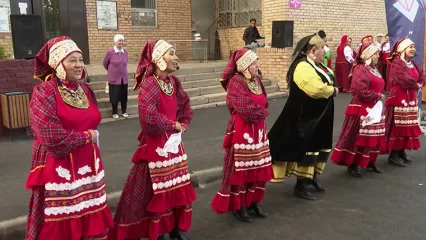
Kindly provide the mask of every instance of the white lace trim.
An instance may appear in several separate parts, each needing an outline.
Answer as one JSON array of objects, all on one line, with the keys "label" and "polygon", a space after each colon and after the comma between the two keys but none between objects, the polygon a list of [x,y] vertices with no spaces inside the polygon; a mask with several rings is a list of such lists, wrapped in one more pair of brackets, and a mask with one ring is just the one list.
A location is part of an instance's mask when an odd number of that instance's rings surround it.
[{"label": "white lace trim", "polygon": [[256,144],[237,144],[239,143],[234,144],[234,149],[238,150],[239,149],[253,150],[262,148],[263,147],[269,145],[269,140],[265,140],[267,141]]},{"label": "white lace trim", "polygon": [[176,185],[179,184],[186,182],[190,180],[190,175],[188,172],[188,174],[181,176],[165,182],[153,183],[152,186],[154,191],[158,189],[159,190],[168,188]]},{"label": "white lace trim", "polygon": [[68,214],[82,211],[82,210],[93,207],[93,206],[97,206],[101,205],[105,203],[107,199],[106,194],[105,194],[101,196],[102,197],[81,202],[75,205],[70,206],[50,207],[46,208],[44,212],[47,216],[51,215]]},{"label": "white lace trim", "polygon": [[418,123],[418,119],[415,119],[411,120],[394,120],[395,124],[404,124],[409,125],[416,124]]},{"label": "white lace trim", "polygon": [[181,163],[182,161],[186,161],[187,160],[187,156],[185,153],[184,155],[172,158],[172,159],[167,160],[163,161],[151,162],[148,164],[150,169],[161,168],[170,166]]},{"label": "white lace trim", "polygon": [[268,157],[264,158],[260,159],[262,160],[248,161],[236,161],[235,163],[235,167],[245,167],[260,166],[268,163],[271,162],[271,157]]},{"label": "white lace trim", "polygon": [[63,166],[59,166],[56,168],[56,172],[57,172],[59,177],[63,178],[69,181],[71,179],[71,175],[69,170],[65,168],[61,167]]},{"label": "white lace trim", "polygon": [[100,160],[101,159],[97,158],[95,164],[95,171],[98,172],[100,164]]},{"label": "white lace trim", "polygon": [[98,182],[104,178],[104,170],[100,171],[97,176],[88,176],[88,177],[77,180],[71,183],[46,183],[45,186],[45,190],[50,191],[68,191],[76,189],[84,185],[90,184]]},{"label": "white lace trim", "polygon": [[378,134],[385,133],[385,130],[387,129],[383,128],[381,129],[361,129],[360,128],[359,133],[364,134]]},{"label": "white lace trim", "polygon": [[414,107],[396,107],[395,106],[394,111],[399,112],[416,112],[418,111],[418,107],[416,106]]},{"label": "white lace trim", "polygon": [[88,173],[92,172],[92,169],[87,165],[85,165],[85,166],[78,169],[78,174],[83,175],[87,174]]}]

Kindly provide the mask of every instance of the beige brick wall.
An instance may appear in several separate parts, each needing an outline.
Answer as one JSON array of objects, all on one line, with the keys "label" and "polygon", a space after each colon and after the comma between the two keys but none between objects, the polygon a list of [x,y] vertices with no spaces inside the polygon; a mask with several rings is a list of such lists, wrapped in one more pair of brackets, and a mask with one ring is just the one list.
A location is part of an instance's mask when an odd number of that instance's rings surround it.
[{"label": "beige brick wall", "polygon": [[282,70],[288,68],[289,59],[291,54],[291,49],[265,48],[258,48],[257,54],[259,58],[259,67],[263,75],[266,78],[271,80],[278,85],[281,91],[287,92],[287,82],[285,81],[286,75],[286,71]]},{"label": "beige brick wall", "polygon": [[13,51],[13,45],[11,33],[1,33],[0,36],[0,45],[4,47],[6,51],[6,54],[9,54],[11,58],[12,57],[14,52]]},{"label": "beige brick wall", "polygon": [[[90,56],[91,64],[102,62],[105,52],[108,48],[113,46],[113,36],[118,33],[125,35],[125,46],[129,53],[129,61],[136,61],[139,57],[142,49],[146,41],[154,39],[175,40],[192,40],[191,25],[191,0],[157,0],[157,28],[151,28],[133,27],[132,25],[130,0],[117,0],[118,16],[118,30],[98,30],[96,18],[96,0],[86,0],[87,16]],[[178,43],[177,48],[177,54],[180,59],[184,60],[188,60],[192,59],[192,44],[188,42],[186,43]]]},{"label": "beige brick wall", "polygon": [[[290,20],[294,21],[294,45],[303,37],[323,29],[327,34],[330,39],[329,46],[332,49],[333,59],[342,35],[347,34],[353,38],[353,47],[356,49],[362,37],[368,34],[376,35],[378,33],[386,34],[387,30],[384,0],[372,0],[367,4],[362,4],[358,1],[347,1],[343,4],[334,0],[318,0],[302,1],[302,9],[290,9],[288,1],[278,0],[262,0],[262,24],[259,28],[266,38],[266,43],[271,42],[272,26],[272,21],[286,20]],[[258,49],[262,69],[266,77],[274,79],[278,82],[280,87],[286,87],[285,76],[293,49],[289,48],[283,52],[276,50],[262,50]],[[242,30],[237,36],[236,31],[232,31],[234,37],[227,35],[227,41],[223,33],[227,30],[220,28],[219,35],[221,42],[221,49],[225,48],[224,44],[228,41],[232,43],[240,40],[242,35]],[[276,68],[280,70],[277,75],[269,68]],[[285,54],[284,60],[275,54]],[[267,66],[268,62],[274,63],[274,66]],[[269,76],[265,73],[274,74],[273,76]],[[229,48],[235,46],[229,44]]]}]

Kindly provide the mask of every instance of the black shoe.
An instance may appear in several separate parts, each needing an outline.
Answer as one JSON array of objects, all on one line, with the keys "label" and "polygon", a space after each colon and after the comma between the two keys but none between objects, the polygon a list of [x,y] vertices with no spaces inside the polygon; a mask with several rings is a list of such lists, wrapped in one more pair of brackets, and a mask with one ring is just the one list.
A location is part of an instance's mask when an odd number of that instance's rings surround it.
[{"label": "black shoe", "polygon": [[158,237],[157,240],[166,240],[164,236],[165,235],[162,235]]},{"label": "black shoe", "polygon": [[307,181],[312,181],[308,179],[297,179],[297,182],[294,188],[294,194],[299,197],[308,200],[316,200],[316,199],[309,191],[307,185]]},{"label": "black shoe", "polygon": [[375,163],[370,162],[367,167],[371,169],[375,172],[378,173],[384,173],[384,171],[379,168]]},{"label": "black shoe", "polygon": [[[175,228],[172,232],[169,233],[169,237],[173,240],[189,240],[179,228]],[[163,238],[164,240],[164,235]]]},{"label": "black shoe", "polygon": [[354,164],[350,166],[347,169],[349,174],[353,176],[353,177],[362,178],[364,177],[359,166]]},{"label": "black shoe", "polygon": [[404,162],[399,156],[398,152],[396,151],[391,151],[391,152],[388,158],[388,162],[391,164],[401,167],[407,167],[407,164],[405,163]]},{"label": "black shoe", "polygon": [[233,213],[240,221],[247,222],[251,222],[253,221],[248,214],[245,207],[242,207],[241,209],[234,212]]},{"label": "black shoe", "polygon": [[405,162],[410,163],[414,161],[414,160],[406,155],[405,150],[402,150],[397,153],[399,153],[398,155],[400,158],[401,159]]},{"label": "black shoe", "polygon": [[326,188],[323,187],[318,178],[317,174],[314,174],[314,176],[312,180],[310,181],[313,186],[314,186],[316,190],[322,193],[326,192]]},{"label": "black shoe", "polygon": [[259,217],[263,218],[267,218],[267,214],[264,212],[263,211],[259,206],[259,205],[254,203],[247,209],[249,210],[253,210],[256,214]]}]

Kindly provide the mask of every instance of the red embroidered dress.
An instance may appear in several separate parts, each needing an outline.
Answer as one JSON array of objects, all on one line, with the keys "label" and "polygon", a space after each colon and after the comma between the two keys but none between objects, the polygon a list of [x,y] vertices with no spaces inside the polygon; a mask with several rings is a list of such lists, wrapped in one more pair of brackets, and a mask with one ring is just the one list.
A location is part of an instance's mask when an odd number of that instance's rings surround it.
[{"label": "red embroidered dress", "polygon": [[30,203],[29,218],[27,226],[27,239],[38,239],[43,240],[54,239],[73,240],[88,239],[98,235],[100,239],[105,239],[107,229],[112,227],[112,217],[107,205],[104,178],[104,172],[98,145],[89,142],[86,131],[97,128],[101,120],[101,115],[97,107],[94,94],[86,83],[64,85],[66,88],[76,91],[80,98],[87,98],[87,107],[78,108],[70,105],[71,99],[67,97],[69,90],[62,90],[59,80],[53,79],[34,88],[30,106],[32,129],[35,139],[33,147],[32,168],[27,180],[26,187],[34,190]]},{"label": "red embroidered dress", "polygon": [[253,203],[258,204],[263,200],[266,182],[273,178],[273,174],[266,125],[266,118],[269,114],[266,93],[260,79],[256,77],[255,79],[262,89],[262,93],[259,95],[254,94],[245,83],[245,79],[241,74],[237,74],[230,80],[227,91],[227,104],[231,117],[228,124],[223,144],[225,151],[223,178],[222,186],[213,199],[211,205],[214,211],[220,214],[241,209],[243,206],[248,207]]},{"label": "red embroidered dress", "polygon": [[[143,80],[138,97],[139,118],[142,130],[138,138],[139,146],[132,159],[134,165],[125,184],[115,217],[115,228],[109,232],[109,239],[115,239],[120,240],[146,238],[157,240],[158,236],[170,232],[176,227],[183,231],[188,231],[191,225],[192,211],[192,202],[196,200],[195,192],[190,182],[190,175],[188,170],[187,159],[182,142],[178,154],[164,152],[163,148],[170,135],[177,132],[174,128],[175,121],[180,122],[183,126],[187,126],[191,120],[193,115],[190,105],[189,98],[184,91],[180,82],[175,76],[170,76],[164,79],[155,76],[151,76]],[[173,85],[173,92],[165,93],[160,86],[164,83]]]},{"label": "red embroidered dress", "polygon": [[381,122],[362,127],[362,122],[369,112],[380,99],[385,85],[383,79],[377,70],[365,65],[357,65],[353,71],[352,80],[352,87],[351,91],[354,96],[345,112],[346,117],[344,121],[339,139],[331,155],[331,159],[335,164],[349,166],[355,164],[363,168],[367,167],[369,163],[374,163],[377,159],[380,145],[384,142],[385,129],[384,124],[384,115]]},{"label": "red embroidered dress", "polygon": [[[337,87],[341,90],[343,89],[344,92],[349,92],[350,86],[351,84],[349,79],[349,75],[351,70],[351,66],[352,64],[347,61],[345,55],[344,51],[347,46],[346,45],[348,39],[348,35],[344,35],[341,39],[341,42],[336,51],[335,73],[337,83]],[[355,59],[355,55],[354,53],[354,57]]]},{"label": "red embroidered dress", "polygon": [[408,64],[398,56],[396,56],[389,66],[388,79],[392,87],[385,105],[386,125],[387,130],[386,135],[387,140],[381,151],[386,152],[393,150],[401,150],[406,149],[411,150],[420,148],[420,142],[418,136],[422,134],[418,122],[418,104],[417,100],[418,88],[417,83],[424,84],[425,82],[425,78],[422,68],[412,61],[412,67],[408,67]]}]

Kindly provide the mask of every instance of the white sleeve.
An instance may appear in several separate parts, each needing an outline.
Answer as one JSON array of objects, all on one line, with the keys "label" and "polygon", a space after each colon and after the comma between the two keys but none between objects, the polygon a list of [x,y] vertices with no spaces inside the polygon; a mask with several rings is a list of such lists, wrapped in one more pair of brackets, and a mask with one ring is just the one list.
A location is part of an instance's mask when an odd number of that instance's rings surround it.
[{"label": "white sleeve", "polygon": [[347,46],[344,48],[344,52],[345,58],[348,62],[352,64],[354,61],[353,50],[348,46]]}]

